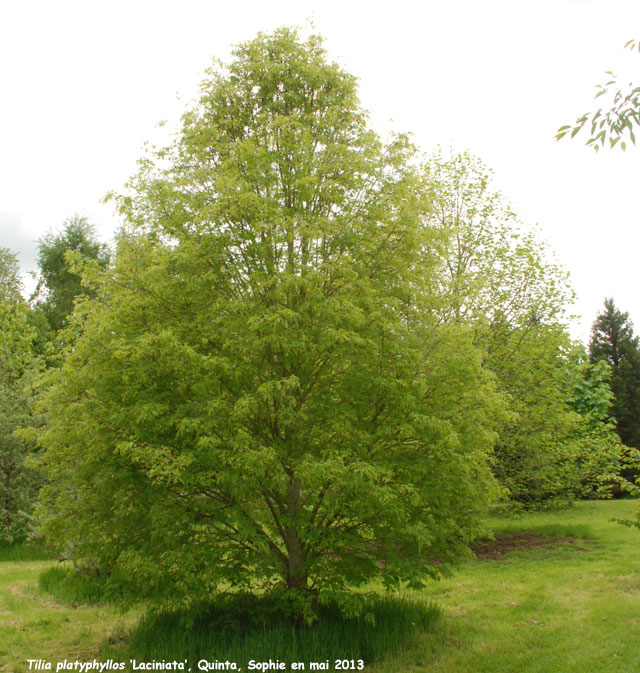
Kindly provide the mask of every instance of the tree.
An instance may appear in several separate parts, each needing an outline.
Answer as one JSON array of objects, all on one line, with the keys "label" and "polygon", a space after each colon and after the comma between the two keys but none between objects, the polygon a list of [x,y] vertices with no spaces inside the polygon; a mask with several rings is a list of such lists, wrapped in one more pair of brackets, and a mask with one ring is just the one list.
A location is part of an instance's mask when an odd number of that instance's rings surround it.
[{"label": "tree", "polygon": [[42,518],[46,533],[57,546],[70,548],[78,560],[127,583],[128,590],[187,600],[207,598],[220,589],[277,591],[288,600],[298,620],[312,618],[315,601],[338,600],[344,610],[356,610],[362,595],[350,590],[377,579],[390,588],[440,575],[466,548],[494,486],[487,462],[498,400],[466,326],[439,324],[436,291],[440,234],[424,224],[428,204],[411,147],[403,136],[384,143],[368,127],[356,97],[355,79],[328,61],[317,36],[302,42],[294,30],[282,29],[239,46],[229,67],[211,70],[198,105],[184,116],[182,131],[174,145],[143,161],[129,193],[117,199],[130,228],[120,238],[113,267],[106,275],[97,300],[81,302],[74,318],[84,326],[62,369],[54,372],[45,404],[47,423],[40,437],[50,481],[43,494]]},{"label": "tree", "polygon": [[579,483],[573,450],[566,441],[575,430],[578,418],[570,409],[566,401],[567,359],[570,342],[566,329],[560,325],[541,324],[528,327],[518,327],[505,323],[494,326],[487,338],[488,351],[487,366],[498,377],[498,385],[508,399],[511,415],[502,426],[496,443],[494,471],[498,480],[507,490],[511,500],[525,507],[537,507],[554,503],[573,496]]},{"label": "tree", "polygon": [[39,241],[38,265],[41,271],[34,297],[34,308],[43,314],[53,334],[67,326],[68,316],[72,313],[75,299],[81,296],[91,296],[92,291],[82,284],[81,275],[74,269],[72,260],[68,253],[73,252],[86,259],[95,260],[100,266],[105,267],[109,260],[108,247],[97,240],[94,227],[85,216],[75,215],[65,220],[62,231],[56,235],[49,233]]},{"label": "tree", "polygon": [[633,326],[628,313],[617,310],[613,298],[607,298],[604,303],[604,310],[598,314],[592,326],[589,353],[591,362],[605,361],[611,368],[611,388],[614,398],[610,413],[617,423],[617,429],[623,443],[629,447],[640,448],[640,344],[633,332]]},{"label": "tree", "polygon": [[615,418],[611,418],[610,411],[614,398],[610,387],[611,375],[611,368],[604,359],[589,364],[586,349],[582,345],[576,347],[571,355],[574,378],[569,381],[568,398],[570,406],[579,416],[580,421],[570,440],[576,451],[576,456],[580,486],[576,494],[582,497],[610,497],[616,492],[623,491],[637,493],[638,489],[628,477],[638,470],[640,451],[623,445],[617,433]]},{"label": "tree", "polygon": [[16,434],[17,430],[32,423],[28,384],[37,366],[31,350],[33,333],[28,323],[28,308],[22,296],[17,261],[15,255],[5,248],[0,248],[0,541],[9,542],[25,537],[28,527],[28,516],[32,510],[39,485],[39,476],[24,463],[30,449],[29,444]]},{"label": "tree", "polygon": [[[572,139],[586,127],[590,129],[590,135],[586,143],[598,151],[608,143],[610,148],[617,146],[626,151],[627,143],[623,138],[628,137],[635,146],[635,140],[634,127],[640,124],[640,87],[630,82],[626,89],[618,84],[616,75],[612,72],[608,71],[609,80],[603,85],[597,85],[596,99],[602,96],[609,96],[611,100],[609,109],[600,108],[593,112],[584,114],[577,119],[574,125],[565,125],[559,128],[555,135],[557,141],[569,134]],[[624,46],[632,51],[637,47],[640,52],[640,42],[631,39]]]},{"label": "tree", "polygon": [[573,449],[565,439],[574,434],[578,418],[566,402],[567,358],[571,345],[566,326],[566,308],[573,299],[566,272],[554,263],[546,247],[533,232],[525,229],[502,195],[493,189],[491,173],[478,158],[466,153],[445,158],[437,151],[424,166],[433,204],[428,223],[443,234],[440,267],[440,291],[445,298],[440,316],[443,322],[466,325],[473,330],[474,342],[484,353],[484,366],[496,379],[497,386],[507,403],[509,412],[501,418],[493,463],[494,474],[511,500],[532,506],[574,493],[580,482]]},{"label": "tree", "polygon": [[21,297],[22,286],[19,274],[19,267],[16,255],[6,248],[0,248],[0,301],[18,301]]},{"label": "tree", "polygon": [[441,314],[442,320],[469,323],[475,325],[477,341],[482,342],[492,335],[501,334],[501,329],[491,331],[491,326],[508,324],[527,332],[542,324],[558,324],[566,320],[566,308],[574,300],[566,272],[554,263],[546,246],[534,233],[523,226],[503,196],[493,188],[491,171],[476,157],[466,152],[444,158],[439,150],[424,165],[425,179],[429,186],[432,205],[428,223],[443,233],[440,269],[441,291],[448,299],[442,303],[447,312]]},{"label": "tree", "polygon": [[446,158],[438,151],[427,160],[424,170],[432,201],[428,223],[443,234],[438,288],[442,296],[440,319],[445,323],[464,324],[473,330],[474,342],[484,353],[484,366],[496,379],[497,386],[507,403],[508,413],[502,416],[494,452],[493,471],[510,500],[532,507],[576,496],[610,496],[612,485],[625,484],[619,473],[632,456],[621,443],[607,414],[611,393],[606,372],[588,365],[568,335],[566,310],[573,298],[566,272],[554,262],[544,243],[522,225],[501,194],[493,189],[491,172],[475,157],[466,152]]}]

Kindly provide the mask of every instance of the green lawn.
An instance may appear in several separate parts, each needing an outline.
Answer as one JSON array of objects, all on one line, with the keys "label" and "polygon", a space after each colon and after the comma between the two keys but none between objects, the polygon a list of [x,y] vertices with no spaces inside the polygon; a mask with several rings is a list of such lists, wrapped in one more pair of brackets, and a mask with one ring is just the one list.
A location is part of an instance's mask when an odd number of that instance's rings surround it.
[{"label": "green lawn", "polygon": [[569,511],[525,515],[516,520],[493,520],[494,531],[526,529],[584,534],[590,532],[594,540],[540,547],[509,554],[501,560],[478,561],[464,565],[453,578],[435,585],[427,592],[443,609],[443,618],[433,632],[419,637],[400,654],[373,668],[377,671],[422,670],[437,673],[570,673],[621,672],[637,670],[640,651],[640,531],[611,522],[611,518],[632,518],[638,505],[628,501],[582,502]]},{"label": "green lawn", "polygon": [[[482,547],[482,559],[463,564],[451,579],[441,581],[418,595],[439,604],[442,615],[430,629],[419,632],[380,662],[366,663],[365,670],[373,672],[426,671],[436,673],[596,673],[636,671],[640,649],[640,531],[611,522],[611,517],[633,518],[637,505],[632,501],[604,502],[584,502],[567,511],[524,515],[516,519],[492,519],[491,524],[499,542],[507,535],[522,530],[531,531],[537,543],[550,534],[557,535],[554,543],[533,545],[528,537],[498,546],[499,558],[491,558],[493,545]],[[105,652],[120,652],[125,662],[126,632],[135,625],[140,613],[135,611],[124,614],[109,606],[63,606],[38,589],[38,575],[56,562],[0,561],[0,671],[28,671],[27,658],[45,659],[54,662],[66,659],[85,661],[105,656]],[[340,651],[329,651],[326,656],[331,659],[342,657]],[[224,659],[223,652],[212,658]],[[211,659],[209,652],[201,656]]]},{"label": "green lawn", "polygon": [[102,606],[62,605],[38,589],[38,576],[44,570],[58,563],[53,561],[1,561],[0,566],[0,671],[21,673],[29,670],[27,659],[41,659],[53,662],[53,673],[55,673],[56,662],[62,662],[66,659],[86,661],[100,656],[104,644],[111,638],[115,641],[134,624],[139,615],[134,612],[124,615],[115,608]]}]

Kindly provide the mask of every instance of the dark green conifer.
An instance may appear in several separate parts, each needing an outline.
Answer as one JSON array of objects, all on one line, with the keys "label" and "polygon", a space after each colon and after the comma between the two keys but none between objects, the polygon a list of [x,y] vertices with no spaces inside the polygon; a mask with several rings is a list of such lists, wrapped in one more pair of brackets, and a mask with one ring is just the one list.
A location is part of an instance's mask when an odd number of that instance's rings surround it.
[{"label": "dark green conifer", "polygon": [[607,298],[604,303],[604,310],[598,314],[592,326],[589,353],[591,362],[605,361],[610,365],[612,373],[611,386],[614,398],[610,413],[617,423],[618,432],[624,445],[640,448],[640,346],[638,337],[634,335],[633,326],[628,313],[617,309],[612,298]]}]

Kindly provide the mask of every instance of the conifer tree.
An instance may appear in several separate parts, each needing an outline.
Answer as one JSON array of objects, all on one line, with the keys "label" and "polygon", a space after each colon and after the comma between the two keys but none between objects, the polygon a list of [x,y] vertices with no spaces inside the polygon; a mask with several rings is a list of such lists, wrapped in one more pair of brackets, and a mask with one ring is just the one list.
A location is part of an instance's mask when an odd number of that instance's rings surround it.
[{"label": "conifer tree", "polygon": [[611,388],[614,398],[610,413],[617,422],[618,433],[624,444],[636,448],[640,448],[640,345],[638,337],[634,335],[633,325],[628,313],[617,310],[613,298],[607,298],[604,303],[604,310],[598,314],[592,326],[589,353],[591,362],[606,361],[611,368]]}]

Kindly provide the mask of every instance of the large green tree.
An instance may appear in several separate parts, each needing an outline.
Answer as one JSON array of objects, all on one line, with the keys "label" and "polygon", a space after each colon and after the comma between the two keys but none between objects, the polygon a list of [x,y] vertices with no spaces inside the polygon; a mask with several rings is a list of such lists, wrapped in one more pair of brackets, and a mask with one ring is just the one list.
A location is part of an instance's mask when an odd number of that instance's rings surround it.
[{"label": "large green tree", "polygon": [[411,146],[401,136],[384,144],[370,128],[357,100],[355,79],[327,59],[317,36],[302,41],[294,30],[282,29],[237,47],[231,64],[210,71],[197,106],[186,114],[176,144],[145,160],[128,193],[118,199],[129,226],[97,299],[75,312],[84,329],[60,371],[54,372],[45,404],[47,424],[41,438],[50,479],[44,493],[42,515],[48,537],[79,560],[130,581],[129,589],[186,600],[206,598],[222,588],[282,591],[300,620],[316,601],[339,599],[345,609],[355,608],[360,595],[349,590],[377,579],[392,588],[441,574],[465,549],[495,485],[486,461],[493,439],[492,424],[500,404],[467,325],[440,322],[445,297],[437,292],[442,233],[425,223],[428,203]]},{"label": "large green tree", "polygon": [[640,345],[638,337],[634,335],[633,324],[627,312],[622,312],[616,307],[613,298],[607,298],[604,303],[604,310],[598,314],[592,326],[589,347],[589,354],[592,362],[603,361],[607,362],[611,369],[611,387],[614,397],[610,412],[611,416],[616,419],[618,432],[624,444],[636,448],[640,448]]}]

